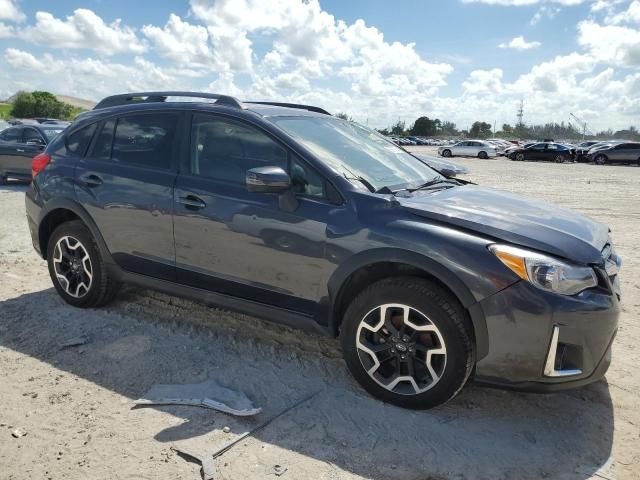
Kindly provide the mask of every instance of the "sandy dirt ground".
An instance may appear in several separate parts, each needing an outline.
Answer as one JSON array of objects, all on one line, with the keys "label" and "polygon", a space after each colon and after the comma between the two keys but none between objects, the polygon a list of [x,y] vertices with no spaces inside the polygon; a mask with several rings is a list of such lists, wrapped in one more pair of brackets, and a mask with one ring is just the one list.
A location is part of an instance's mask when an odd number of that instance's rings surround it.
[{"label": "sandy dirt ground", "polygon": [[[217,459],[215,479],[349,479],[364,478],[409,480],[446,479],[535,479],[640,478],[640,257],[636,254],[640,237],[640,168],[575,164],[516,163],[505,160],[457,159],[472,170],[468,178],[479,183],[544,199],[581,211],[612,226],[614,243],[625,261],[622,272],[623,310],[613,353],[613,363],[606,379],[579,390],[547,395],[525,394],[468,386],[449,404],[427,412],[407,411],[373,400],[352,380],[340,356],[338,342],[207,307],[186,300],[131,288],[124,289],[114,303],[101,310],[78,310],[66,305],[54,292],[44,263],[32,249],[24,213],[24,185],[0,186],[0,479],[200,479],[199,466],[178,456],[171,447],[177,447],[205,456],[298,399],[318,394]],[[218,412],[192,407],[134,408],[133,401],[155,383],[195,383],[210,379],[246,393],[264,412],[252,419],[240,419]],[[85,345],[63,348],[66,341],[85,336]],[[16,428],[27,434],[15,439]]]}]

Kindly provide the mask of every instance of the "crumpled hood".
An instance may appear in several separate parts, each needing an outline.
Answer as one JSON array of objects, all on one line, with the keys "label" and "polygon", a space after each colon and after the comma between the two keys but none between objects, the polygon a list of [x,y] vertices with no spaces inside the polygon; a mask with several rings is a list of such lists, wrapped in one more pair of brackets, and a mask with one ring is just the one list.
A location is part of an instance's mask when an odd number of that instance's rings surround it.
[{"label": "crumpled hood", "polygon": [[545,252],[581,263],[602,263],[601,251],[608,240],[608,227],[576,212],[541,201],[510,193],[479,186],[468,185],[459,187],[445,189],[431,193],[426,192],[405,198],[397,197],[397,201],[405,208],[415,214],[474,231],[503,241]]}]

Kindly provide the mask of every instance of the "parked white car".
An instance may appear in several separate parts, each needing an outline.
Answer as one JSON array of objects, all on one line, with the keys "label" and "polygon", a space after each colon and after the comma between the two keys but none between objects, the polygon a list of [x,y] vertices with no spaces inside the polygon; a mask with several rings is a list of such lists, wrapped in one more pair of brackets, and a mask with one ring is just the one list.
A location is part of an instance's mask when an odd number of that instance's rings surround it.
[{"label": "parked white car", "polygon": [[438,148],[438,153],[444,157],[461,156],[472,156],[484,159],[498,156],[497,150],[496,146],[481,140],[464,140],[451,145]]}]

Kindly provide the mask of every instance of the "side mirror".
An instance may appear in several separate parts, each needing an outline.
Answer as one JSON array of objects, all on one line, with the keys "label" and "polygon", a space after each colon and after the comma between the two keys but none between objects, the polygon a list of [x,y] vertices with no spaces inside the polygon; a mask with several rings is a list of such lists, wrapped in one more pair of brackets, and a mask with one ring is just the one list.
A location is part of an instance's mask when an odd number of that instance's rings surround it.
[{"label": "side mirror", "polygon": [[288,174],[280,167],[271,166],[269,167],[260,167],[251,169],[247,171],[245,180],[247,189],[250,192],[273,193],[281,193],[291,188],[291,180]]}]

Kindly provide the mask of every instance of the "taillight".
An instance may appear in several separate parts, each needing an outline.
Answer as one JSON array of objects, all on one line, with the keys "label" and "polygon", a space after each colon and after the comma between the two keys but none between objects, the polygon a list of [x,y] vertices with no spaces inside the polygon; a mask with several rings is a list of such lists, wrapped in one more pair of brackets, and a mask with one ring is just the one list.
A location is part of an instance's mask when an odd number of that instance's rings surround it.
[{"label": "taillight", "polygon": [[32,159],[32,179],[47,166],[51,160],[51,156],[47,153],[41,153],[37,155]]}]

